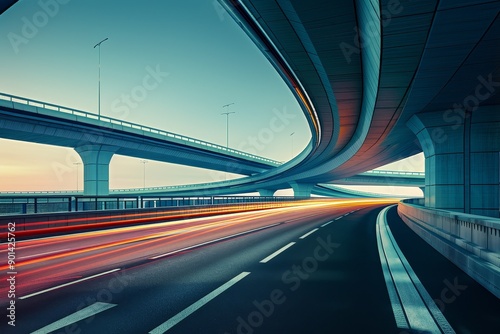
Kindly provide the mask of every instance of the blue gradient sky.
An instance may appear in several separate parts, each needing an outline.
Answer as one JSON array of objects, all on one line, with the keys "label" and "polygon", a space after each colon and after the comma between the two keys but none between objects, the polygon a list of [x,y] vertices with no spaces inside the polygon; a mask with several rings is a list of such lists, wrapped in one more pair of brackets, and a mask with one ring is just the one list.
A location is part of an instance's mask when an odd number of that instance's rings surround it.
[{"label": "blue gradient sky", "polygon": [[[281,161],[288,160],[302,150],[310,139],[310,133],[306,121],[298,104],[278,74],[247,36],[216,2],[211,0],[149,0],[144,2],[99,0],[72,1],[43,9],[37,1],[21,0],[0,17],[0,92],[29,98],[91,112],[97,112],[98,50],[92,47],[103,38],[109,38],[101,47],[101,113],[107,116],[154,127],[224,145],[226,140],[226,118],[221,113],[229,110],[237,113],[230,115],[230,146]],[[68,190],[76,188],[79,157],[73,150],[4,140],[0,140],[0,153],[3,161],[0,167],[0,191],[31,190]],[[150,161],[146,166],[146,186],[154,186],[215,181],[225,177],[222,173]],[[110,188],[143,187],[143,166],[138,159],[114,156],[110,168]],[[249,137],[256,137],[268,127],[276,112],[292,115],[281,131],[256,147],[249,144]],[[148,81],[150,88],[144,96],[137,95],[144,83],[144,78],[152,72],[160,73],[157,81]],[[222,106],[229,103],[235,104],[223,110]],[[419,163],[411,168],[417,170],[422,168]],[[80,186],[82,177],[80,168],[79,172]],[[290,135],[293,131],[293,145]]]}]

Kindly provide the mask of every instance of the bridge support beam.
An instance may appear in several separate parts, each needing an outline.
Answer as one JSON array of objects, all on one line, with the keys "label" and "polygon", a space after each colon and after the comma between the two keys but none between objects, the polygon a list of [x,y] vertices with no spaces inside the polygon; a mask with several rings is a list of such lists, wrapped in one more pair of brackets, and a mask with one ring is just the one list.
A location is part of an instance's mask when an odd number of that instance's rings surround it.
[{"label": "bridge support beam", "polygon": [[304,183],[300,183],[292,182],[290,184],[294,192],[294,197],[307,197],[307,198],[311,197],[311,193],[313,188],[314,188],[315,184]]},{"label": "bridge support beam", "polygon": [[499,217],[500,187],[499,181],[500,141],[500,106],[481,106],[472,111],[464,112],[460,110],[447,110],[443,112],[433,112],[416,114],[407,123],[410,129],[416,134],[421,145],[425,156],[426,181],[425,186],[425,203],[427,207],[495,217]]},{"label": "bridge support beam", "polygon": [[85,145],[75,148],[75,150],[80,156],[84,165],[84,175],[83,179],[84,187],[84,195],[97,196],[105,196],[109,194],[109,164],[113,155],[117,150],[119,148],[105,145]]},{"label": "bridge support beam", "polygon": [[275,189],[258,189],[258,191],[261,197],[272,197],[276,191]]}]

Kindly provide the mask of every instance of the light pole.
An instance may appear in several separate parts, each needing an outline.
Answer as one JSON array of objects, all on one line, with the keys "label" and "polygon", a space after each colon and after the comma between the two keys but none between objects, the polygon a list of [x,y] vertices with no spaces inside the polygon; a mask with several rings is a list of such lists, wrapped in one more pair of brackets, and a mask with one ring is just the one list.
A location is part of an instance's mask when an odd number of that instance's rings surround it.
[{"label": "light pole", "polygon": [[99,42],[94,46],[94,50],[98,45],[99,47],[99,55],[98,78],[98,120],[100,120],[100,114],[101,116],[100,107],[100,81],[101,63],[101,53],[100,51],[101,47],[100,47],[103,42],[109,39],[107,37]]},{"label": "light pole", "polygon": [[[228,148],[229,132],[229,125],[228,127],[229,119],[229,114],[233,114],[236,112],[223,112],[225,113],[221,113],[221,115],[226,115],[226,148]],[[223,105],[222,108],[227,108],[232,105],[234,105],[234,103],[228,103],[230,104]]]},{"label": "light pole", "polygon": [[146,160],[140,160],[140,161],[143,165],[143,189],[147,188],[146,187],[146,164],[149,162]]},{"label": "light pole", "polygon": [[76,177],[76,183],[77,185],[76,190],[78,194],[79,190],[79,165],[81,165],[81,163],[79,162],[74,162],[76,163],[72,163],[77,166],[76,169],[77,167],[76,174],[77,174]]},{"label": "light pole", "polygon": [[292,152],[291,151],[292,155],[292,159],[293,158],[294,152],[294,147],[293,136],[295,132],[293,132],[289,135],[291,136],[291,140]]}]

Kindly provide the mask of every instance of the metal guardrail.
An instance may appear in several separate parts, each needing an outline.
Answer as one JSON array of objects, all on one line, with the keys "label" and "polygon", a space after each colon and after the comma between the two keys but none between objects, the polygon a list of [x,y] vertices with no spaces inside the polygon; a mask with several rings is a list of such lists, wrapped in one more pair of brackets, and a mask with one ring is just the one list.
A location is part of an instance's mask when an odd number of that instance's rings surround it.
[{"label": "metal guardrail", "polygon": [[164,137],[167,140],[176,139],[182,141],[187,145],[207,148],[215,150],[221,153],[233,154],[236,156],[243,157],[271,164],[271,165],[278,166],[282,164],[282,162],[241,151],[186,136],[181,135],[158,129],[136,124],[105,116],[99,116],[93,113],[43,102],[3,93],[0,93],[0,100],[8,101],[12,103],[12,108],[16,109],[13,103],[17,103],[63,113],[98,121],[104,122],[111,125],[118,125],[127,128],[139,130]]},{"label": "metal guardrail", "polygon": [[398,197],[393,195],[389,194],[374,193],[366,191],[362,191],[358,190],[343,188],[334,184],[317,184],[320,186],[326,188],[330,190],[337,191],[350,194],[351,195],[357,195],[365,197],[385,198],[390,197]]},{"label": "metal guardrail", "polygon": [[69,195],[83,195],[83,192],[80,192],[68,190],[69,191],[6,191],[0,192],[0,195],[18,195],[22,196],[33,195],[62,195],[66,196]]},{"label": "metal guardrail", "polygon": [[144,192],[156,191],[167,190],[173,190],[171,191],[189,189],[204,188],[208,186],[215,186],[213,185],[222,186],[225,182],[229,183],[229,181],[217,181],[219,182],[199,183],[195,184],[177,185],[167,186],[140,188],[116,189],[110,189],[111,194],[129,193],[131,192],[136,193],[141,191]]},{"label": "metal guardrail", "polygon": [[[115,195],[131,193],[137,194],[139,192],[163,191],[161,190],[170,191],[189,189],[203,188],[207,186],[213,185],[216,183],[219,185],[227,181],[217,181],[219,182],[212,182],[192,184],[182,185],[163,186],[155,187],[119,189],[110,189],[110,194],[115,194]],[[25,192],[11,191],[0,192],[0,195],[71,195],[83,195],[83,192],[71,191],[27,191]],[[399,177],[397,176],[414,176],[425,177],[425,172],[383,171],[374,170],[365,172],[359,175],[367,174],[374,175]]]},{"label": "metal guardrail", "polygon": [[86,196],[57,196],[43,197],[23,196],[25,197],[5,198],[0,198],[0,216],[35,214],[46,213],[66,213],[88,211],[122,210],[133,209],[185,207],[215,205],[250,203],[267,203],[290,202],[301,200],[304,198],[284,196],[110,196],[106,197]]},{"label": "metal guardrail", "polygon": [[[114,189],[110,189],[110,195],[117,194],[133,193],[136,194],[139,192],[148,192],[153,191],[172,190],[195,189],[199,187],[203,188],[207,186],[214,185],[218,185],[218,186],[227,181],[218,181],[220,182],[203,183],[180,185],[165,186],[140,188]],[[21,196],[30,195],[83,195],[84,193],[80,191],[79,192],[70,190],[66,191],[6,191],[0,192],[0,195],[17,195]]]},{"label": "metal guardrail", "polygon": [[399,171],[379,170],[371,170],[360,174],[360,175],[364,175],[368,174],[372,175],[389,176],[414,176],[425,177],[425,172],[419,172],[403,171]]}]

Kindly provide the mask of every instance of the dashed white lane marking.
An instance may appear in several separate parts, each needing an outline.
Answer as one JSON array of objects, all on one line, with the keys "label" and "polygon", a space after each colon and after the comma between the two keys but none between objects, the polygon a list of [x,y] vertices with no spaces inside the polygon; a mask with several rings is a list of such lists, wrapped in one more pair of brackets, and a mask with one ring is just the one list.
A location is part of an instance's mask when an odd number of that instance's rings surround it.
[{"label": "dashed white lane marking", "polygon": [[332,221],[334,220],[327,222],[320,226],[323,227],[324,227],[334,222]]},{"label": "dashed white lane marking", "polygon": [[80,279],[70,282],[66,283],[50,288],[40,291],[27,295],[18,298],[21,299],[25,299],[38,295],[51,291],[65,287],[71,285],[85,281],[97,277],[105,275],[110,273],[115,272],[120,270],[120,268],[116,268],[116,269],[111,270]]},{"label": "dashed white lane marking", "polygon": [[74,313],[59,320],[44,327],[31,333],[32,334],[47,334],[70,325],[79,321],[87,318],[111,308],[117,306],[116,304],[112,304],[100,302],[97,302],[80,310]]},{"label": "dashed white lane marking", "polygon": [[318,228],[316,228],[303,235],[298,239],[303,239],[307,237],[318,230],[320,229]]},{"label": "dashed white lane marking", "polygon": [[228,239],[247,234],[268,228],[276,226],[282,224],[280,223],[275,223],[277,224],[273,224],[246,231],[223,237],[212,240],[207,241],[199,244],[194,245],[173,251],[155,256],[150,258],[152,260],[172,255],[182,252],[200,247]]},{"label": "dashed white lane marking", "polygon": [[190,315],[216,297],[251,273],[249,272],[243,272],[238,275],[218,288],[211,292],[171,318],[149,332],[151,334],[163,334]]},{"label": "dashed white lane marking", "polygon": [[267,257],[260,261],[260,263],[266,263],[284,251],[295,244],[295,242],[290,242],[290,243],[281,248],[273,253]]}]

